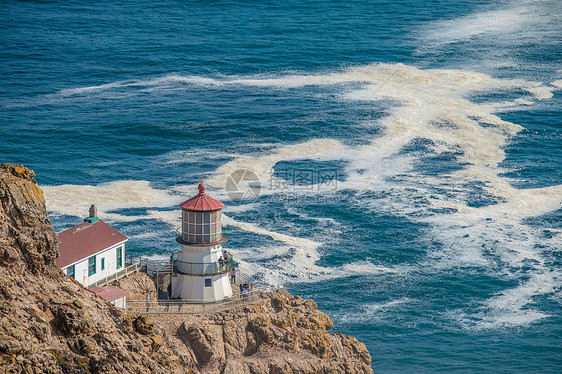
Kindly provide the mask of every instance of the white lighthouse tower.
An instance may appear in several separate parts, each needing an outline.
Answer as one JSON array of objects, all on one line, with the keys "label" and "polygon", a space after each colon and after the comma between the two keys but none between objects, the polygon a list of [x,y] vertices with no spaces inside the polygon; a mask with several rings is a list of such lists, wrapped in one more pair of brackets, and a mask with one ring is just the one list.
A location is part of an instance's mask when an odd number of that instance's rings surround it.
[{"label": "white lighthouse tower", "polygon": [[182,245],[182,250],[177,252],[173,265],[172,290],[172,298],[180,298],[185,301],[212,302],[229,297],[233,294],[228,274],[232,267],[232,257],[223,250],[221,243],[226,241],[226,237],[222,236],[221,213],[224,204],[217,200],[212,198],[205,193],[205,185],[200,182],[198,194],[180,204],[182,211],[182,235],[175,240]]}]

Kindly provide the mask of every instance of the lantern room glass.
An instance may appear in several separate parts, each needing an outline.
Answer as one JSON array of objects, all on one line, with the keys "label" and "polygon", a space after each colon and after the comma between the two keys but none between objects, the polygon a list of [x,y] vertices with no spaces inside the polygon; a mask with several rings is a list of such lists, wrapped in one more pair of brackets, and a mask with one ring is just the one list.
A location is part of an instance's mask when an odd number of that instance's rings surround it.
[{"label": "lantern room glass", "polygon": [[201,212],[183,210],[182,215],[182,237],[185,242],[197,244],[210,243],[219,242],[222,236],[221,215],[221,210]]}]

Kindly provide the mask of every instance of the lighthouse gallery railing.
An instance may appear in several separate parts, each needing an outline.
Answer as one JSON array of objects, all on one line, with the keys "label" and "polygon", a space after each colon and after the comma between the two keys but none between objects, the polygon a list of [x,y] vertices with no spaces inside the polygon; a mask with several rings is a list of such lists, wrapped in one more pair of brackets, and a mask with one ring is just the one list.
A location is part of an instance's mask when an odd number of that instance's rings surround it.
[{"label": "lighthouse gallery railing", "polygon": [[183,262],[185,261],[174,260],[173,263],[174,272],[181,274],[192,275],[210,275],[223,274],[231,271],[233,267],[233,264],[231,260],[219,261],[217,262],[203,263]]}]

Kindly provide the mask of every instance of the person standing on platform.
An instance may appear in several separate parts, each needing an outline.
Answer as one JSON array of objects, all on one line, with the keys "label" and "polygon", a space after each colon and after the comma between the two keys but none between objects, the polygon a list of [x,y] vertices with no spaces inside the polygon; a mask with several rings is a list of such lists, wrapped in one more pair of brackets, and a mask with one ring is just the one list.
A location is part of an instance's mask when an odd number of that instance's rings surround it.
[{"label": "person standing on platform", "polygon": [[231,277],[231,281],[232,283],[236,283],[236,279],[237,269],[234,267],[233,267],[230,273]]},{"label": "person standing on platform", "polygon": [[166,306],[165,311],[168,312],[170,308],[170,298],[169,294],[167,295],[166,296]]}]

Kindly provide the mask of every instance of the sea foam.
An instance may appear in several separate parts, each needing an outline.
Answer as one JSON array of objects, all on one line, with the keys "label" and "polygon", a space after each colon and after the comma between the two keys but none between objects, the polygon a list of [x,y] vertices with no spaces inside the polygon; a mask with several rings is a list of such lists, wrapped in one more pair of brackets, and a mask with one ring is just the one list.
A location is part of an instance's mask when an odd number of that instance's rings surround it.
[{"label": "sea foam", "polygon": [[[560,209],[562,202],[562,186],[553,186],[528,190],[515,188],[502,167],[506,145],[524,128],[499,117],[498,112],[550,98],[558,86],[556,81],[549,85],[518,79],[500,79],[478,72],[449,69],[422,69],[402,64],[372,64],[329,73],[207,78],[176,75],[85,88],[81,93],[112,89],[126,85],[164,89],[178,85],[266,87],[276,90],[309,86],[341,86],[340,100],[371,102],[387,101],[390,105],[387,117],[363,124],[380,128],[381,132],[360,146],[347,146],[337,139],[322,138],[278,147],[258,156],[238,155],[218,168],[208,179],[208,185],[220,188],[234,171],[246,168],[252,170],[262,182],[272,179],[275,166],[278,162],[310,159],[323,161],[346,160],[346,179],[338,184],[338,188],[354,190],[359,199],[367,191],[385,191],[386,197],[375,201],[364,201],[364,206],[374,212],[384,210],[430,226],[429,234],[440,246],[428,249],[426,258],[418,264],[420,269],[474,266],[487,269],[499,261],[505,272],[517,277],[510,269],[530,260],[535,261],[526,275],[537,277],[546,272],[544,252],[560,246],[560,233],[555,230],[552,239],[543,239],[539,231],[524,224],[523,219],[539,216]],[[321,242],[292,236],[225,216],[225,223],[282,244],[262,249],[259,254],[260,262],[254,262],[242,252],[242,269],[272,283],[321,281],[358,274],[386,274],[399,271],[374,264],[351,263],[338,267],[319,267]],[[48,209],[62,214],[83,215],[91,202],[96,202],[103,211],[132,207],[165,207],[177,202],[174,194],[191,192],[195,186],[184,186],[172,192],[153,189],[146,181],[122,182],[98,186],[67,186],[45,187]],[[552,287],[540,287],[528,294],[518,290],[532,287],[530,283],[522,282],[520,286],[493,297],[482,305],[481,321],[484,325],[491,314],[500,315],[503,309],[493,307],[507,298],[516,312],[531,318],[526,310],[533,297],[554,292]],[[438,155],[446,152],[453,153],[460,169],[439,175],[428,175],[415,167],[428,155]],[[480,184],[485,192],[496,199],[496,203],[478,207],[470,206],[467,197],[472,183]],[[474,94],[492,92],[524,92],[512,100],[479,102],[470,99]],[[179,222],[170,212],[150,211],[147,216],[178,226]],[[420,154],[404,152],[405,147],[420,139],[426,142],[427,151]],[[275,194],[275,190],[263,186],[262,195]],[[84,196],[99,197],[98,201],[85,201]],[[454,32],[440,36],[453,41]],[[483,30],[491,33],[499,25]],[[318,188],[317,194],[329,193]],[[222,190],[217,190],[218,196],[224,197]],[[543,318],[538,311],[533,318]],[[547,280],[558,279],[557,273]]]},{"label": "sea foam", "polygon": [[[128,180],[124,181],[117,181],[96,185],[74,185],[42,186],[47,204],[47,208],[49,212],[64,215],[82,217],[86,215],[91,204],[95,204],[100,215],[108,215],[110,211],[127,208],[150,207],[165,207],[173,205],[178,199],[165,190],[161,190],[151,187],[149,181],[137,180]],[[114,218],[119,219],[126,220],[125,216],[115,215]]]}]

